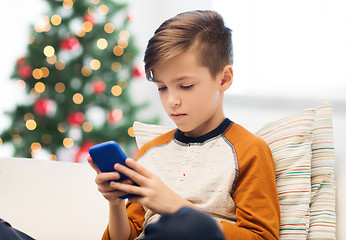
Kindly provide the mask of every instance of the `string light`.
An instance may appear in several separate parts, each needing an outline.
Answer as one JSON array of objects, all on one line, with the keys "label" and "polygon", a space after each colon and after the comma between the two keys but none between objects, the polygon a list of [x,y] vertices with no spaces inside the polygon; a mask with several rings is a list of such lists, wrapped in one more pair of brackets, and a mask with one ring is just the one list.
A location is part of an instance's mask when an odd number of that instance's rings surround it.
[{"label": "string light", "polygon": [[49,22],[49,17],[47,16],[43,16],[43,18],[36,24],[34,28],[37,33],[48,32],[51,28],[51,24]]},{"label": "string light", "polygon": [[129,32],[126,30],[121,30],[119,33],[119,38],[123,40],[128,40],[130,36]]},{"label": "string light", "polygon": [[40,143],[36,142],[33,142],[31,145],[31,150],[32,152],[36,151],[41,150],[42,147]]},{"label": "string light", "polygon": [[108,44],[107,40],[103,38],[100,38],[97,42],[97,47],[102,50],[103,50],[107,48]]},{"label": "string light", "polygon": [[40,79],[43,77],[43,73],[41,69],[37,68],[33,70],[32,75],[35,79],[39,80]]},{"label": "string light", "polygon": [[126,62],[130,62],[132,60],[133,56],[130,52],[128,52],[123,55],[123,60]]},{"label": "string light", "polygon": [[76,104],[81,104],[83,102],[84,98],[82,94],[78,93],[77,93],[73,95],[73,102]]},{"label": "string light", "polygon": [[57,59],[56,55],[52,55],[54,56],[48,57],[47,56],[46,61],[50,64],[55,64]]},{"label": "string light", "polygon": [[128,41],[124,39],[119,39],[118,41],[118,45],[123,48],[126,48],[128,45]]},{"label": "string light", "polygon": [[111,66],[112,71],[115,72],[119,72],[121,70],[121,66],[123,66],[118,62],[113,62]]},{"label": "string light", "polygon": [[45,144],[50,144],[52,140],[52,139],[51,135],[47,134],[43,134],[41,138],[42,142]]},{"label": "string light", "polygon": [[26,127],[28,130],[32,130],[36,129],[37,125],[35,121],[32,119],[28,119],[30,120],[26,121]]},{"label": "string light", "polygon": [[125,89],[126,88],[128,84],[126,80],[120,80],[119,79],[118,84],[122,89]]},{"label": "string light", "polygon": [[32,120],[34,119],[34,115],[31,113],[27,113],[24,115],[24,119],[25,121]]},{"label": "string light", "polygon": [[55,54],[55,50],[52,46],[48,45],[44,48],[43,52],[46,57],[51,57]]},{"label": "string light", "polygon": [[84,122],[82,125],[82,127],[83,131],[87,132],[91,132],[93,128],[93,127],[92,123],[88,122]]},{"label": "string light", "polygon": [[134,131],[133,128],[134,127],[130,127],[128,130],[128,135],[131,137],[135,137]]},{"label": "string light", "polygon": [[56,26],[60,25],[62,21],[61,17],[57,14],[56,14],[52,16],[51,19],[51,23]]},{"label": "string light", "polygon": [[64,0],[63,3],[63,7],[67,9],[69,9],[73,7],[73,1],[71,0]]},{"label": "string light", "polygon": [[124,49],[120,46],[119,47],[118,45],[114,47],[113,50],[114,55],[119,56],[120,56],[124,53]]},{"label": "string light", "polygon": [[55,86],[55,90],[59,93],[61,93],[65,91],[65,86],[62,82],[58,82]]},{"label": "string light", "polygon": [[73,139],[69,138],[64,138],[63,143],[63,144],[65,148],[69,148],[73,147],[74,143]]},{"label": "string light", "polygon": [[104,30],[105,32],[109,34],[113,32],[114,31],[114,27],[112,23],[107,23],[106,25],[105,23]]},{"label": "string light", "polygon": [[91,3],[96,5],[97,4],[101,1],[99,0],[90,0]]},{"label": "string light", "polygon": [[55,154],[51,154],[50,157],[51,161],[57,161],[57,156]]},{"label": "string light", "polygon": [[79,37],[84,37],[86,33],[86,32],[82,30],[79,32],[75,34]]},{"label": "string light", "polygon": [[0,139],[0,145],[4,144],[3,143],[3,141],[1,137]]},{"label": "string light", "polygon": [[42,67],[41,69],[42,73],[42,77],[45,78],[47,78],[49,75],[49,69],[46,67]]},{"label": "string light", "polygon": [[62,133],[66,132],[67,128],[66,127],[63,123],[59,123],[57,126],[58,131]]},{"label": "string light", "polygon": [[40,97],[40,93],[36,92],[35,88],[32,88],[30,92],[31,95],[35,98],[39,98]]},{"label": "string light", "polygon": [[63,61],[59,60],[55,63],[55,66],[58,71],[59,70],[63,70],[65,67],[65,63]]},{"label": "string light", "polygon": [[25,81],[20,79],[20,80],[17,81],[17,84],[20,88],[25,89],[26,85]]},{"label": "string light", "polygon": [[86,77],[90,76],[92,73],[92,71],[90,67],[88,66],[83,66],[81,70],[81,74]]},{"label": "string light", "polygon": [[92,70],[98,70],[101,66],[101,64],[99,60],[95,59],[93,59],[92,61],[91,59],[90,66]]},{"label": "string light", "polygon": [[82,26],[83,31],[88,32],[92,31],[93,28],[93,24],[91,22],[87,21],[85,21]]},{"label": "string light", "polygon": [[122,93],[122,88],[118,85],[114,85],[111,90],[112,94],[115,96],[120,96]]},{"label": "string light", "polygon": [[109,11],[109,9],[106,5],[102,4],[104,5],[100,5],[99,8],[98,7],[100,13],[104,15],[107,15]]},{"label": "string light", "polygon": [[34,88],[37,93],[41,93],[45,91],[45,84],[41,82],[37,82],[34,87]]}]

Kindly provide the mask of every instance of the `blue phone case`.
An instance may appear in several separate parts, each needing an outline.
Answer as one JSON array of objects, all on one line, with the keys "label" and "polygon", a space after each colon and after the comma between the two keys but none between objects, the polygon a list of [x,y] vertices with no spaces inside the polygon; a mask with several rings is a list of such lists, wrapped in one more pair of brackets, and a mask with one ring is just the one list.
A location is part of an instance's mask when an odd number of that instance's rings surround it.
[{"label": "blue phone case", "polygon": [[[100,170],[102,172],[113,172],[117,171],[114,168],[115,163],[119,163],[127,167],[128,167],[125,162],[127,158],[125,154],[122,150],[120,146],[114,141],[110,141],[102,143],[93,146],[89,149],[89,153],[92,158],[94,162]],[[118,174],[120,174],[120,178],[115,181],[122,181],[129,178],[127,176],[121,173]],[[118,198],[125,199],[127,198],[135,195],[132,194],[128,194],[120,197]]]}]

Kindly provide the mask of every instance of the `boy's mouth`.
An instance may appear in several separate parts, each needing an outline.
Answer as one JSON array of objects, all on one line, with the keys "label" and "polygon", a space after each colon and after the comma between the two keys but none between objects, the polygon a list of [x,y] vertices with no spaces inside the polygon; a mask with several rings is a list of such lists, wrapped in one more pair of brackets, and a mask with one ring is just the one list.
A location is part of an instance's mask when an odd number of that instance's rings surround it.
[{"label": "boy's mouth", "polygon": [[179,120],[188,114],[171,114],[171,118],[174,120]]}]

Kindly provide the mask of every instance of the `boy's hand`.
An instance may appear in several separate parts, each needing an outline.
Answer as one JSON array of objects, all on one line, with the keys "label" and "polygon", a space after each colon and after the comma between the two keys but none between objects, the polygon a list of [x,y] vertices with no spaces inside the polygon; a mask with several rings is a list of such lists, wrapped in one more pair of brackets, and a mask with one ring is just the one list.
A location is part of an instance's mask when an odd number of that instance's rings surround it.
[{"label": "boy's hand", "polygon": [[[98,186],[98,189],[104,197],[108,200],[110,204],[115,205],[119,204],[123,204],[124,200],[120,199],[119,197],[124,195],[128,193],[120,191],[116,188],[110,186],[110,182],[108,181],[114,180],[118,180],[120,177],[119,173],[115,172],[108,172],[102,173],[95,164],[90,156],[88,156],[87,160],[91,167],[96,171],[97,175],[95,181]],[[134,183],[129,179],[122,181],[122,184],[126,185],[130,185]]]},{"label": "boy's hand", "polygon": [[113,188],[123,192],[135,194],[140,196],[130,197],[128,201],[138,203],[160,214],[169,213],[173,213],[182,207],[186,206],[189,207],[198,208],[190,202],[183,198],[178,195],[174,192],[166,185],[162,182],[160,178],[149,171],[131,159],[126,159],[126,164],[131,168],[128,168],[120,164],[115,164],[115,170],[119,171],[129,177],[132,181],[137,183],[140,186],[126,184],[119,182],[111,182],[110,186]]}]

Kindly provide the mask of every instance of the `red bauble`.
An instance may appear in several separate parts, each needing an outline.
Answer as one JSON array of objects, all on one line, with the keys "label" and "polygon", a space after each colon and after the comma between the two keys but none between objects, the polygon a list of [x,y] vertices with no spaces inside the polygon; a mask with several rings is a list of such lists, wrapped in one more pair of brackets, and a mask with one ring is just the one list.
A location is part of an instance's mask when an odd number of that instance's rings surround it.
[{"label": "red bauble", "polygon": [[72,125],[76,125],[79,126],[84,122],[85,118],[84,114],[81,112],[73,112],[68,115],[67,120],[68,124],[72,126]]},{"label": "red bauble", "polygon": [[32,70],[33,70],[31,66],[27,65],[24,64],[24,65],[19,66],[17,70],[17,73],[20,78],[27,79],[31,77],[32,75]]},{"label": "red bauble", "polygon": [[107,119],[108,123],[114,125],[118,123],[123,117],[123,113],[121,109],[115,109],[107,113]]},{"label": "red bauble", "polygon": [[64,50],[72,50],[78,48],[80,44],[78,40],[79,39],[73,38],[69,38],[62,40],[60,43],[60,48]]},{"label": "red bauble", "polygon": [[85,16],[84,14],[83,21],[84,22],[89,22],[94,26],[96,23],[95,19],[92,15],[86,14]]},{"label": "red bauble", "polygon": [[23,58],[19,58],[17,61],[17,65],[19,66],[23,66],[26,62],[26,58],[22,57]]},{"label": "red bauble", "polygon": [[87,140],[87,141],[83,143],[78,151],[75,156],[74,161],[76,163],[80,163],[87,162],[86,159],[89,154],[88,155],[89,148],[96,144],[95,143],[91,141]]},{"label": "red bauble", "polygon": [[41,116],[46,116],[51,115],[54,111],[54,102],[48,99],[39,99],[34,103],[33,108],[35,113]]},{"label": "red bauble", "polygon": [[92,90],[94,94],[99,94],[103,93],[106,89],[106,85],[104,81],[100,80],[95,80],[94,82],[93,80],[92,86]]},{"label": "red bauble", "polygon": [[142,71],[138,67],[134,67],[132,70],[132,75],[136,77],[142,77],[143,75]]}]

